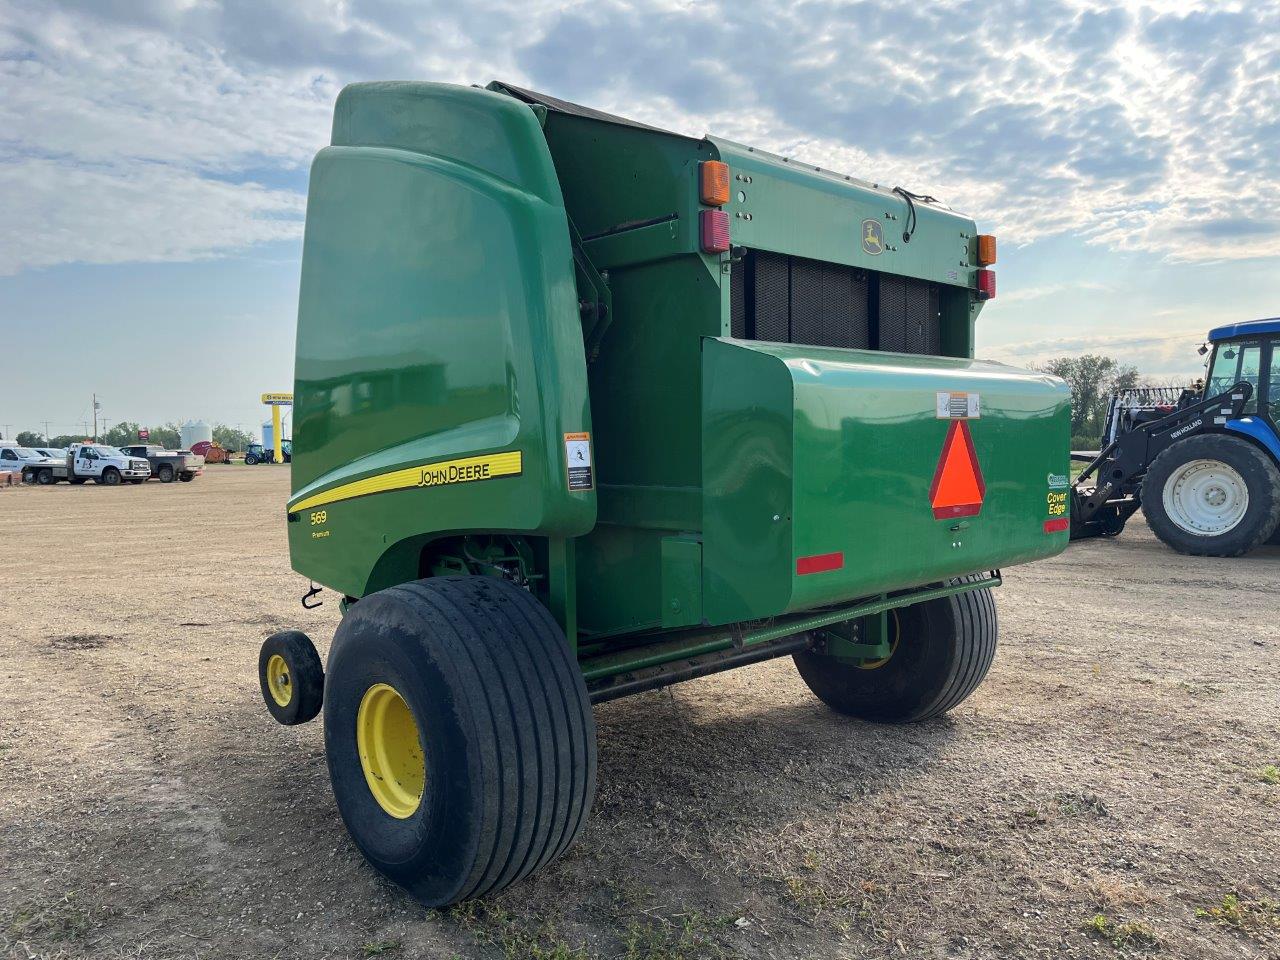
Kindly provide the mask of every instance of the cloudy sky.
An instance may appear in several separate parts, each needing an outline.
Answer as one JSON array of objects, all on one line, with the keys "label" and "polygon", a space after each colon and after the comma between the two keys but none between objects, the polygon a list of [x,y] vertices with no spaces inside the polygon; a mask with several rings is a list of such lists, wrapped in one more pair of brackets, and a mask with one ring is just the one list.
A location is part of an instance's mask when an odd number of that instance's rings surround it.
[{"label": "cloudy sky", "polygon": [[711,132],[881,182],[899,183],[943,198],[1000,237],[999,294],[980,320],[979,354],[1026,364],[1078,350],[1111,353],[1158,377],[1183,377],[1199,369],[1194,349],[1212,323],[1280,314],[1280,2],[1103,3],[1086,0],[997,0],[903,4],[896,0],[757,2],[475,0],[467,3],[414,0],[0,0],[0,429],[78,430],[96,388],[109,420],[217,419],[250,427],[262,421],[257,393],[290,387],[299,256],[308,162],[327,139],[333,100],[344,83],[368,79],[427,79],[470,84],[497,78],[692,134]]}]

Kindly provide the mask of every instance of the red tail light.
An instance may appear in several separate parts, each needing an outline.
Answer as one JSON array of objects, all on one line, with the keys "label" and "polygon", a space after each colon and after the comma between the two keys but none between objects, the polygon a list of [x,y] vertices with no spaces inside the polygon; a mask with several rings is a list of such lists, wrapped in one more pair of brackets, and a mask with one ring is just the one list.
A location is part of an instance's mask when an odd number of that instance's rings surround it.
[{"label": "red tail light", "polygon": [[724,210],[716,209],[701,210],[700,217],[700,238],[702,251],[709,253],[722,253],[730,249],[729,224],[729,216]]},{"label": "red tail light", "polygon": [[996,278],[995,271],[988,269],[980,269],[976,271],[977,289],[977,298],[980,300],[988,300],[996,297]]}]

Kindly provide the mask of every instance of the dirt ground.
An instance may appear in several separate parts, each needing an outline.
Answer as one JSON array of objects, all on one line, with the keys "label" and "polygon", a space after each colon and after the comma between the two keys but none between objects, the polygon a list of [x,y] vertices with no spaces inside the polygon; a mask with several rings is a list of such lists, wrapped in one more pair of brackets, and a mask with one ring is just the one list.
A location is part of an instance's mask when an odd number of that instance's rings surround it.
[{"label": "dirt ground", "polygon": [[1057,560],[1011,570],[998,594],[1002,645],[987,683],[949,718],[907,728],[878,727],[835,716],[810,695],[785,659],[599,707],[600,785],[591,823],[576,847],[552,869],[490,901],[442,913],[426,912],[368,869],[343,831],[327,783],[320,722],[285,729],[268,718],[255,680],[258,643],[275,629],[304,628],[324,653],[339,615],[335,596],[311,613],[297,602],[307,585],[289,570],[281,512],[288,478],[282,467],[215,467],[193,484],[0,490],[0,953],[14,957],[437,958],[704,958],[1280,957],[1280,547],[1239,560],[1186,559],[1161,546],[1138,518],[1119,540],[1079,543]]}]

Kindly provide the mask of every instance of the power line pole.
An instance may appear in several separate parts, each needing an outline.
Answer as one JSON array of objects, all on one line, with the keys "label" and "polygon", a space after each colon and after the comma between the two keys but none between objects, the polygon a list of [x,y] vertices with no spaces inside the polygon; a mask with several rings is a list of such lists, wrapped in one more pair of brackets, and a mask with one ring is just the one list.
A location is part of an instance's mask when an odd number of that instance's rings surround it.
[{"label": "power line pole", "polygon": [[98,437],[98,428],[97,417],[99,405],[96,396],[96,391],[92,396],[93,422],[93,431],[92,438],[95,443]]},{"label": "power line pole", "polygon": [[42,421],[45,428],[43,439],[46,444],[50,443],[49,426],[49,421]]}]

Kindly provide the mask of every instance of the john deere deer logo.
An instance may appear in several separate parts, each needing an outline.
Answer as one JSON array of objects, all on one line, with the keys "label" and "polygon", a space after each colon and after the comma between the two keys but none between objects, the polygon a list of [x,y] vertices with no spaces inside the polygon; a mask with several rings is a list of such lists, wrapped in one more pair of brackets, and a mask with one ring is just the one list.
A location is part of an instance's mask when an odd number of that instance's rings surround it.
[{"label": "john deere deer logo", "polygon": [[879,220],[870,218],[862,221],[862,247],[865,253],[875,256],[880,254],[884,251],[883,228]]}]

